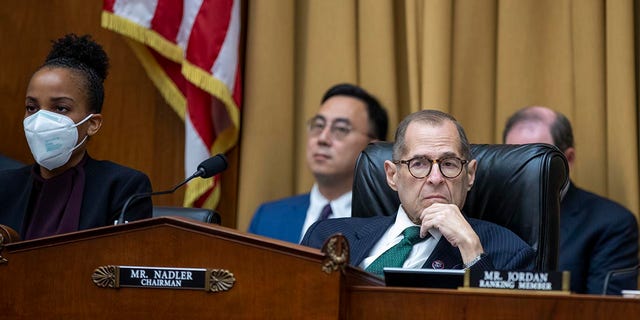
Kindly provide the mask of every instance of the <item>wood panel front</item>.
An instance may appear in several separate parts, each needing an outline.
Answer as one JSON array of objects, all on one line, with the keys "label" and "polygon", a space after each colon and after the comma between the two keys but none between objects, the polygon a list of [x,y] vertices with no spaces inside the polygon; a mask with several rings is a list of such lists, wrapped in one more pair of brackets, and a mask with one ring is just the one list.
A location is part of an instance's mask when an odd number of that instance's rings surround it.
[{"label": "wood panel front", "polygon": [[[0,313],[3,318],[18,319],[72,318],[77,319],[167,319],[290,318],[334,319],[339,318],[341,278],[341,272],[325,273],[321,269],[323,257],[318,250],[244,234],[227,228],[212,225],[184,222],[175,218],[159,218],[123,225],[96,229],[9,245],[2,254],[9,262],[0,266]],[[92,283],[91,276],[96,268],[107,265],[227,269],[235,275],[236,283],[229,291],[215,293],[202,290],[136,288],[101,288]]]},{"label": "wood panel front", "polygon": [[432,319],[438,320],[507,319],[530,320],[547,319],[636,319],[640,314],[640,299],[633,299],[617,297],[572,294],[568,295],[554,295],[535,293],[499,293],[452,290],[354,286],[348,289],[349,306],[346,314],[348,319]]},{"label": "wood panel front", "polygon": [[[346,266],[342,272],[325,273],[322,268],[326,256],[315,249],[248,234],[223,227],[176,218],[163,217],[114,226],[94,229],[0,246],[0,256],[7,259],[7,263],[0,262],[0,316],[10,319],[110,319],[114,318],[175,319],[245,318],[292,319],[481,319],[634,319],[640,314],[640,299],[575,294],[507,293],[500,292],[384,287],[378,278],[357,268]],[[227,269],[236,277],[235,285],[228,291],[215,293],[202,290],[135,288],[102,288],[93,283],[91,277],[96,268],[107,265],[188,268]]]}]

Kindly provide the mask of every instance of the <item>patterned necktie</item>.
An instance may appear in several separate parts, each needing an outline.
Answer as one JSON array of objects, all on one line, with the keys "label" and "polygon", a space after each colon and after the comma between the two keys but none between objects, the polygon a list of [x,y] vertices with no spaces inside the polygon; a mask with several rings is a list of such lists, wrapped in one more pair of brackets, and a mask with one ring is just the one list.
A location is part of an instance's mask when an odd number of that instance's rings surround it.
[{"label": "patterned necktie", "polygon": [[318,221],[326,220],[332,213],[332,209],[329,202],[327,204],[322,210],[318,219]]},{"label": "patterned necktie", "polygon": [[420,227],[416,226],[412,226],[405,229],[403,233],[404,238],[400,242],[383,253],[366,268],[366,271],[373,273],[379,276],[383,276],[383,267],[402,267],[405,261],[408,257],[414,244],[425,240],[431,235],[429,234],[424,238],[420,238]]}]

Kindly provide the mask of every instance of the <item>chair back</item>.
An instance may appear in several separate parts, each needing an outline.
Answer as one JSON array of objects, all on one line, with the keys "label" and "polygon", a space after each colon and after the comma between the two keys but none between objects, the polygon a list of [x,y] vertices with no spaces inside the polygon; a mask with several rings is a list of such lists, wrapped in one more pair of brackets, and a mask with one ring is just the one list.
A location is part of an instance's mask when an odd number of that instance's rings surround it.
[{"label": "chair back", "polygon": [[176,216],[188,218],[203,222],[217,224],[221,224],[221,218],[219,214],[215,211],[209,209],[201,208],[173,207],[169,206],[153,206],[153,217],[166,216]]},{"label": "chair back", "polygon": [[[557,266],[560,204],[561,195],[569,181],[567,159],[555,146],[544,144],[510,145],[477,144],[471,146],[473,157],[479,162],[474,184],[468,195],[462,212],[467,216],[492,222],[510,229],[531,246],[536,253],[536,270],[555,270]],[[375,142],[368,145],[357,160],[353,187],[352,217],[367,217],[377,215],[394,215],[397,211],[400,203],[397,193],[387,185],[383,161],[392,159],[392,142]]]}]

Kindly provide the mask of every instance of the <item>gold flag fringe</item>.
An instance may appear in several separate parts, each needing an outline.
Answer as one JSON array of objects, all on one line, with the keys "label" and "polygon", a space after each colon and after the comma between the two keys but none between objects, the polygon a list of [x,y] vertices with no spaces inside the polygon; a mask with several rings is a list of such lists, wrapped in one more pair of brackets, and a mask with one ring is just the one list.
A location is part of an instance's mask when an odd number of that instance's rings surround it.
[{"label": "gold flag fringe", "polygon": [[182,64],[182,73],[188,81],[207,92],[213,95],[222,101],[226,108],[230,118],[235,126],[239,128],[240,124],[239,119],[239,110],[235,103],[229,90],[223,82],[213,76],[208,72],[190,63],[189,61],[185,60]]},{"label": "gold flag fringe", "polygon": [[209,179],[195,179],[189,182],[184,197],[184,207],[192,207],[196,200],[197,200],[209,190],[213,187],[213,191],[212,192],[202,205],[203,208],[215,209],[218,203],[220,196],[220,189],[221,187],[219,179],[214,182],[214,178]]},{"label": "gold flag fringe", "polygon": [[147,73],[150,79],[158,89],[160,93],[167,102],[182,120],[185,121],[186,105],[186,99],[180,90],[176,87],[174,82],[168,77],[160,65],[158,65],[156,61],[146,47],[138,42],[127,39],[129,45]]},{"label": "gold flag fringe", "polygon": [[138,41],[149,46],[165,57],[177,63],[181,63],[184,59],[184,54],[182,48],[168,40],[153,30],[144,27],[132,21],[103,10],[102,14],[101,25],[103,28],[111,30]]}]

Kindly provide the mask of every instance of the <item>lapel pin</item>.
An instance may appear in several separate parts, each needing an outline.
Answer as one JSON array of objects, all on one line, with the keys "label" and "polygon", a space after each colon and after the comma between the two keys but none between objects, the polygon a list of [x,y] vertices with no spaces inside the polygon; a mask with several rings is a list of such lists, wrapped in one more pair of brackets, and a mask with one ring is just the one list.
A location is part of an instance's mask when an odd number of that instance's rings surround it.
[{"label": "lapel pin", "polygon": [[435,269],[444,269],[444,263],[440,260],[436,260],[432,262],[432,268]]}]

